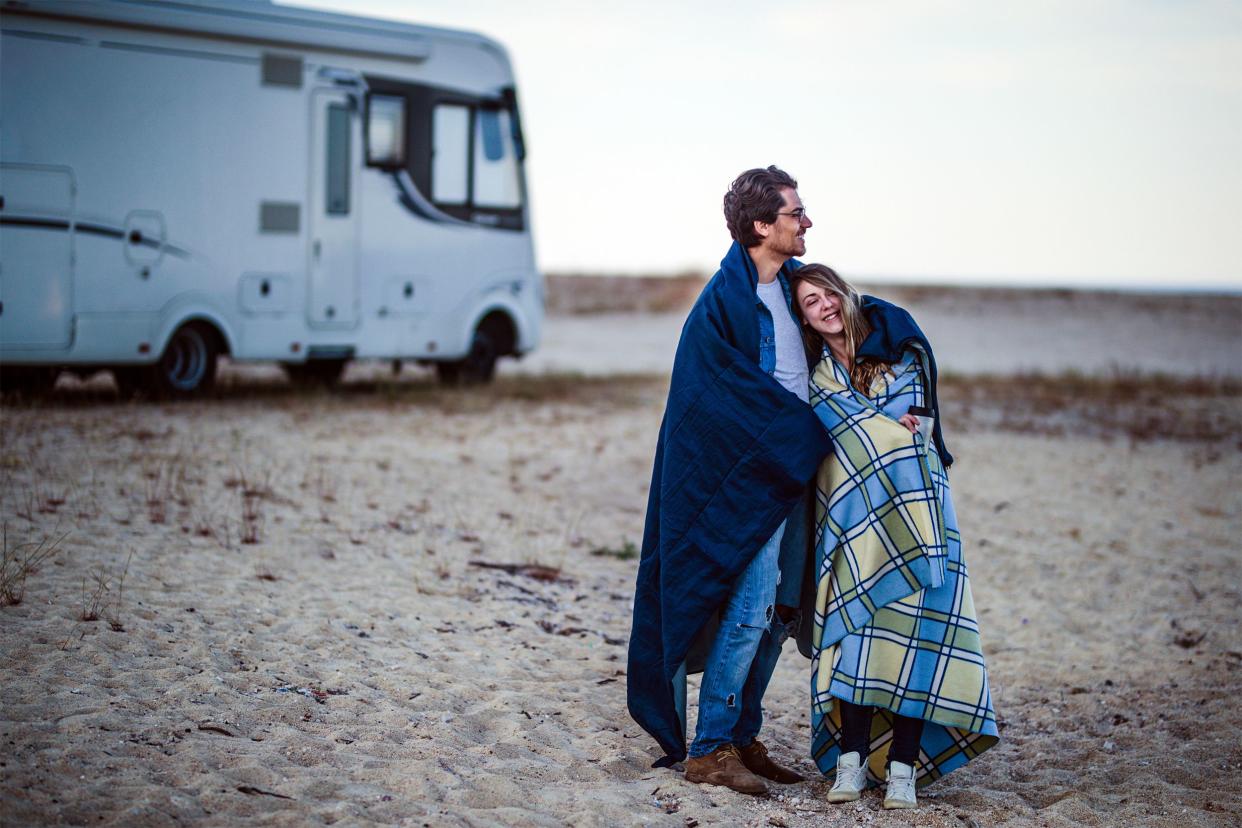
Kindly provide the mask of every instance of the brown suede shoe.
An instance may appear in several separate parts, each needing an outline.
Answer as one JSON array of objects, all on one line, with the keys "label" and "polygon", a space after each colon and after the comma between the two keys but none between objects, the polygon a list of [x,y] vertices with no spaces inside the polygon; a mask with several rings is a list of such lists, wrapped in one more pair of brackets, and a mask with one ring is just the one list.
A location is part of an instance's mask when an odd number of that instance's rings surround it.
[{"label": "brown suede shoe", "polygon": [[738,749],[739,756],[747,769],[760,776],[782,784],[789,784],[804,781],[805,777],[791,770],[778,765],[769,758],[767,749],[757,738],[750,745]]},{"label": "brown suede shoe", "polygon": [[702,757],[689,757],[685,763],[685,778],[691,782],[711,784],[724,786],[741,793],[752,795],[764,795],[768,792],[766,784],[743,764],[737,748],[732,745],[726,745]]}]

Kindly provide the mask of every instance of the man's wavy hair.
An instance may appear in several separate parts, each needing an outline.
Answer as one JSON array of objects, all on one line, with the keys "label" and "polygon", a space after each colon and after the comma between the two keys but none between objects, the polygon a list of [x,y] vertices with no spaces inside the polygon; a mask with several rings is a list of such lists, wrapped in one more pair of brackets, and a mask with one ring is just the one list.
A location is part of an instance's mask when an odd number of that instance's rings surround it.
[{"label": "man's wavy hair", "polygon": [[787,173],[773,165],[766,168],[756,168],[745,171],[733,181],[723,200],[723,208],[727,226],[732,237],[746,248],[754,247],[762,243],[762,237],[755,233],[754,222],[776,223],[778,211],[785,205],[781,192],[783,188],[797,189],[797,182]]}]

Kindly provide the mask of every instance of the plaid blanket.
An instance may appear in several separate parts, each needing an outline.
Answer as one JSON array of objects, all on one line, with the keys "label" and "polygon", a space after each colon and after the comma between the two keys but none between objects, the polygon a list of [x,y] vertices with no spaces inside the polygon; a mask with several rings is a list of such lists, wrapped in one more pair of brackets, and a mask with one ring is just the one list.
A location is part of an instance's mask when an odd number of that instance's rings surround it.
[{"label": "plaid blanket", "polygon": [[873,720],[868,776],[872,785],[883,782],[893,713],[925,719],[916,775],[921,788],[997,743],[998,733],[974,609],[946,472],[934,445],[895,421],[912,406],[926,406],[925,364],[920,351],[912,349],[864,394],[853,388],[847,374],[827,353],[815,370],[811,385],[811,404],[833,439],[835,453],[823,462],[817,479],[816,536],[818,576],[812,669],[812,755],[823,773],[834,773],[841,733],[835,697],[878,708]]}]

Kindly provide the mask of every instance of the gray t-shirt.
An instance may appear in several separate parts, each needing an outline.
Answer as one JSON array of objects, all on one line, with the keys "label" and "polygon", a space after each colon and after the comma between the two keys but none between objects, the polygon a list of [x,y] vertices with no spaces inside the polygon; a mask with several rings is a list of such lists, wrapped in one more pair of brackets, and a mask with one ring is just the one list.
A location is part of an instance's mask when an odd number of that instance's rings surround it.
[{"label": "gray t-shirt", "polygon": [[780,384],[804,402],[809,402],[809,379],[804,348],[798,325],[792,316],[778,279],[768,283],[757,283],[757,294],[773,317],[776,352],[776,363],[774,377]]}]

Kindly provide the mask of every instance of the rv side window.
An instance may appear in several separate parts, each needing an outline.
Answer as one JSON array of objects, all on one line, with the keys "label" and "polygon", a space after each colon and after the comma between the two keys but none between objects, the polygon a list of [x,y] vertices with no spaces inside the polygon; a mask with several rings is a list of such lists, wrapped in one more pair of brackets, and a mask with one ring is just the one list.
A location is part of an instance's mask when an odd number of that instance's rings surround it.
[{"label": "rv side window", "polygon": [[366,161],[369,166],[398,167],[405,164],[405,98],[391,95],[372,94],[368,99],[368,107]]},{"label": "rv side window", "polygon": [[444,205],[462,205],[467,202],[468,166],[470,136],[469,132],[470,110],[467,106],[442,104],[435,107],[433,115],[432,158],[431,180],[433,201]]},{"label": "rv side window", "polygon": [[349,196],[350,182],[350,110],[345,104],[330,104],[327,111],[326,212],[333,215],[347,215],[350,210]]},{"label": "rv side window", "polygon": [[516,153],[513,141],[509,112],[498,108],[482,108],[477,111],[474,141],[474,172],[472,200],[475,207],[509,209],[520,207],[520,194]]}]

